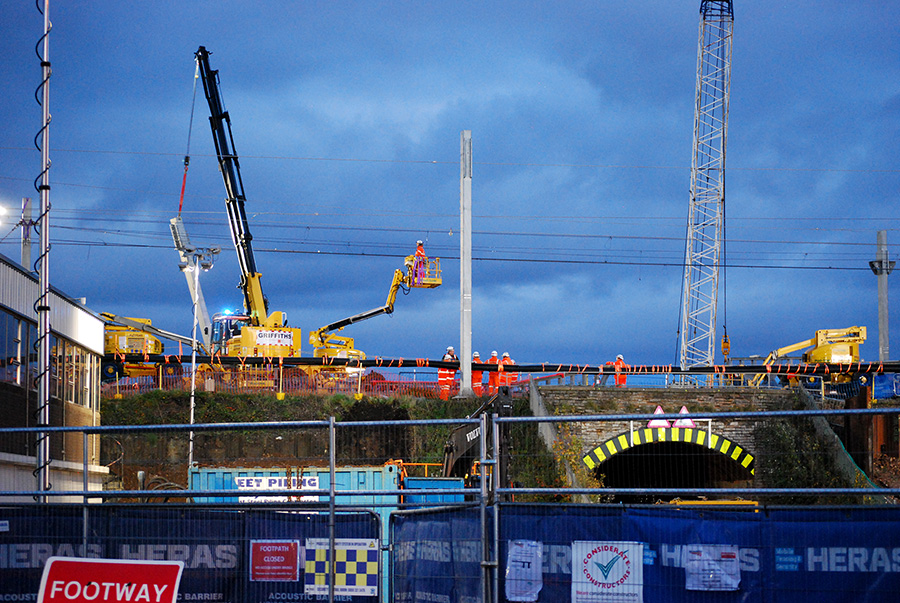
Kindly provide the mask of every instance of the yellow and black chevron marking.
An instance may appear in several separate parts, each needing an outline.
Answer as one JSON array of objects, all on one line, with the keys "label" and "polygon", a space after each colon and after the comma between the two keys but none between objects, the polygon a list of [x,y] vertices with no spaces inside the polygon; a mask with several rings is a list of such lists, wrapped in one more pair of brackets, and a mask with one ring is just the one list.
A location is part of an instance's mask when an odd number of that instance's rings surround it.
[{"label": "yellow and black chevron marking", "polygon": [[730,440],[716,434],[709,435],[705,430],[693,428],[642,428],[633,432],[625,432],[605,441],[584,456],[582,460],[591,470],[614,455],[632,447],[632,433],[634,446],[657,442],[678,442],[696,444],[716,451],[731,458],[754,474],[754,458],[749,452]]}]

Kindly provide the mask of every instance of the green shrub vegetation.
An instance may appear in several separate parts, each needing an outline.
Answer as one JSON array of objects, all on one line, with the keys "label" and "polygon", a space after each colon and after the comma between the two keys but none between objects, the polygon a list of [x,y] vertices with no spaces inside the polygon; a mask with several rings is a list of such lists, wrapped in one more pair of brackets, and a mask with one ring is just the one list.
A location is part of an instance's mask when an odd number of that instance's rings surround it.
[{"label": "green shrub vegetation", "polygon": [[[233,394],[198,392],[195,396],[195,424],[326,421],[333,416],[338,424],[349,424],[336,430],[336,454],[339,465],[378,465],[390,460],[402,460],[407,463],[442,463],[445,445],[454,425],[394,425],[357,427],[348,422],[404,421],[464,418],[477,411],[483,400],[440,400],[408,397],[392,399],[364,397],[358,400],[346,395],[319,396],[315,395],[277,397],[265,394]],[[303,467],[328,465],[328,437],[327,430],[320,426],[273,430],[195,430],[193,455],[194,463],[204,466],[248,466],[285,467],[288,471]],[[155,431],[151,433],[128,433],[118,437],[104,436],[101,443],[103,461],[120,478],[127,490],[136,487],[135,476],[138,470],[187,486],[188,432]],[[540,438],[535,424],[513,424],[510,430],[509,480],[522,487],[563,487],[566,483],[565,464],[571,455],[549,452]],[[185,425],[190,423],[190,395],[186,392],[157,390],[116,399],[102,399],[101,417],[103,425]],[[513,412],[517,417],[530,415],[527,400],[515,400]],[[429,475],[440,475],[440,468],[432,466]],[[528,500],[547,500],[537,497]]]}]

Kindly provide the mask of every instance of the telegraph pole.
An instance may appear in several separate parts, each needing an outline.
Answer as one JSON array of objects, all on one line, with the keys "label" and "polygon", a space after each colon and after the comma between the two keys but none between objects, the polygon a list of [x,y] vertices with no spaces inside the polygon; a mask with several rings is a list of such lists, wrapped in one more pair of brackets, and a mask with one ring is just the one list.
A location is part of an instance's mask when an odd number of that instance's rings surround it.
[{"label": "telegraph pole", "polygon": [[880,229],[877,233],[877,253],[876,260],[869,262],[870,268],[877,277],[878,287],[879,344],[879,362],[889,361],[889,350],[888,287],[887,277],[894,268],[895,262],[889,260],[886,237],[886,231]]}]

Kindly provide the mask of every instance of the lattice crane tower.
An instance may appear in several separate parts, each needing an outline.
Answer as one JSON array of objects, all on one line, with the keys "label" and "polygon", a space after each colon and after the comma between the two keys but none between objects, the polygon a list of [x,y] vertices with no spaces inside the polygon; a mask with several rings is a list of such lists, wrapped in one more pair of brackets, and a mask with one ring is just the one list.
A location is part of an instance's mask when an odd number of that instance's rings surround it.
[{"label": "lattice crane tower", "polygon": [[680,367],[713,366],[716,324],[720,253],[724,218],[724,173],[732,50],[733,8],[731,0],[701,0],[697,79],[689,215],[688,219],[680,333]]}]

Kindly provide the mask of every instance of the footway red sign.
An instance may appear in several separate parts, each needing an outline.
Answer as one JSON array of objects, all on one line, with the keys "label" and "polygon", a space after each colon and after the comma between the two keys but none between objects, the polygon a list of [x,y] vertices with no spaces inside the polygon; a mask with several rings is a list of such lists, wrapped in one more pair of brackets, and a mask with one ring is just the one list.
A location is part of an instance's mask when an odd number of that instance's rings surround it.
[{"label": "footway red sign", "polygon": [[180,561],[154,561],[50,557],[44,568],[37,603],[175,603],[184,563]]}]

